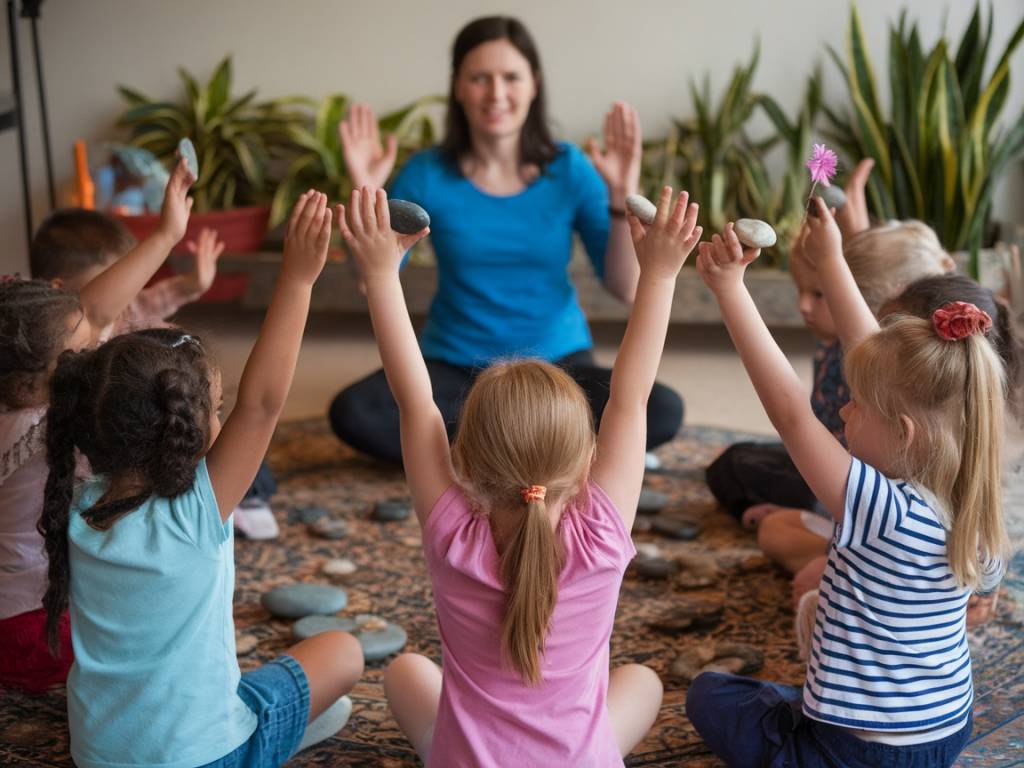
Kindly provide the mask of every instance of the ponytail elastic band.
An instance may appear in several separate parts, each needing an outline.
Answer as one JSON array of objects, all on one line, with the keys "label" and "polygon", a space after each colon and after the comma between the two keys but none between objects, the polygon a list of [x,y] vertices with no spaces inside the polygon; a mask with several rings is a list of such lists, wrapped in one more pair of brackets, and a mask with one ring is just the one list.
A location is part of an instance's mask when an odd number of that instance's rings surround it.
[{"label": "ponytail elastic band", "polygon": [[971,303],[954,300],[933,311],[932,324],[937,334],[946,341],[959,341],[975,334],[984,335],[992,328],[992,319],[987,313]]},{"label": "ponytail elastic band", "polygon": [[524,501],[528,504],[534,501],[544,501],[546,493],[546,486],[533,485],[526,488],[522,489],[521,493]]}]

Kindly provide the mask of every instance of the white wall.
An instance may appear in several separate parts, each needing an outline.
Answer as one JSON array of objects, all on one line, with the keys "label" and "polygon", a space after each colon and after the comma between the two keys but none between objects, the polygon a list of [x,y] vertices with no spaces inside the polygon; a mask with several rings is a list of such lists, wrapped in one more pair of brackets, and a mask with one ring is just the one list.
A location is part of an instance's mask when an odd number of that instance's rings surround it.
[{"label": "white wall", "polygon": [[[726,81],[736,63],[748,57],[752,41],[760,35],[763,55],[755,84],[792,110],[800,98],[806,74],[818,60],[825,63],[828,93],[838,100],[844,93],[823,45],[843,46],[848,6],[835,0],[635,0],[631,3],[575,0],[522,0],[513,6],[485,0],[393,0],[379,3],[327,0],[47,0],[40,25],[57,178],[66,183],[72,175],[71,145],[76,138],[94,140],[111,137],[121,106],[113,85],[124,82],[152,96],[175,98],[179,91],[176,69],[180,64],[204,78],[227,51],[233,53],[238,90],[256,87],[267,97],[298,93],[316,96],[342,90],[385,111],[423,94],[446,91],[449,48],[457,28],[473,17],[492,12],[514,13],[526,23],[538,40],[548,78],[551,113],[562,137],[576,141],[599,129],[604,111],[613,99],[628,99],[637,106],[649,136],[664,131],[670,117],[690,114],[687,79],[709,70],[716,88]],[[0,251],[0,273],[27,268],[14,132],[0,134],[0,225],[4,246]],[[26,106],[37,223],[46,210],[42,155],[29,46],[28,22],[21,25],[23,84],[32,93]],[[888,21],[896,13],[890,0],[860,0],[859,6],[879,76],[884,83]],[[997,215],[1024,223],[1024,172],[1018,167],[999,195]],[[995,45],[999,52],[1024,11],[1023,0],[993,0],[996,20]],[[904,4],[920,22],[926,43],[940,30],[943,10],[936,0],[905,0]],[[1024,49],[1013,59],[1013,86],[1005,114],[1018,115],[1024,102]],[[958,38],[974,5],[966,0],[949,0],[948,26]],[[5,36],[0,64],[0,91],[8,90],[10,57]]]}]

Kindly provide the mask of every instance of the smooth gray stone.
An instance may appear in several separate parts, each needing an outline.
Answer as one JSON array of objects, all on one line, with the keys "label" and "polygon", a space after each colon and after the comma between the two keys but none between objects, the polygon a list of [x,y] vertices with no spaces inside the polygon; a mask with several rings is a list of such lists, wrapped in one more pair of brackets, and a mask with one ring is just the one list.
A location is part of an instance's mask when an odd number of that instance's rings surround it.
[{"label": "smooth gray stone", "polygon": [[775,231],[767,222],[754,219],[739,219],[735,224],[734,228],[738,238],[744,245],[754,248],[764,248],[774,246],[778,238]]},{"label": "smooth gray stone", "polygon": [[639,556],[634,559],[633,564],[635,571],[641,578],[662,580],[666,579],[676,574],[679,569],[679,565],[674,561],[659,557],[645,557]]},{"label": "smooth gray stone", "polygon": [[397,199],[389,199],[388,203],[390,215],[391,227],[396,232],[407,235],[414,234],[429,226],[430,222],[430,217],[426,210],[413,202]]},{"label": "smooth gray stone", "polygon": [[[300,641],[326,631],[339,630],[351,633],[361,643],[365,661],[375,661],[386,657],[402,649],[408,641],[407,633],[399,626],[370,615],[361,614],[354,617],[322,616],[308,616],[296,622],[292,629],[294,637]],[[382,628],[375,628],[378,623],[383,624]]]},{"label": "smooth gray stone", "polygon": [[[827,187],[821,187],[815,191],[814,197],[821,197],[827,208],[835,208],[837,212],[847,205],[847,198],[842,188],[836,185]],[[808,206],[808,213],[814,217],[818,217],[817,206],[812,204]]]},{"label": "smooth gray stone", "polygon": [[407,499],[391,499],[386,501],[377,502],[374,506],[372,515],[375,520],[386,522],[402,521],[408,518],[411,512],[410,501]]},{"label": "smooth gray stone", "polygon": [[309,531],[318,537],[330,540],[338,540],[343,538],[348,534],[347,525],[344,520],[339,520],[328,517],[322,517],[315,520],[307,526]]},{"label": "smooth gray stone", "polygon": [[697,537],[701,530],[699,525],[690,521],[674,519],[663,516],[652,517],[652,530],[658,533],[673,539],[682,540],[691,540]]},{"label": "smooth gray stone", "polygon": [[318,584],[299,583],[276,588],[262,595],[260,599],[263,607],[275,617],[298,619],[314,615],[326,615],[335,613],[345,608],[347,604],[347,592],[336,587]]},{"label": "smooth gray stone", "polygon": [[633,194],[626,197],[625,202],[627,210],[639,219],[644,224],[649,225],[653,222],[657,211],[656,205],[643,196],[638,194]]},{"label": "smooth gray stone", "polygon": [[663,493],[647,488],[642,488],[639,497],[637,505],[637,512],[640,514],[656,514],[666,507],[670,501],[670,497]]},{"label": "smooth gray stone", "polygon": [[686,648],[669,667],[669,676],[690,682],[703,671],[726,671],[733,674],[748,675],[757,671],[763,666],[764,655],[762,650],[751,645],[740,643],[726,643],[722,642]]},{"label": "smooth gray stone", "polygon": [[199,178],[199,167],[198,160],[195,148],[190,139],[186,137],[181,139],[178,144],[177,150],[178,156],[185,159],[192,175],[197,182]]},{"label": "smooth gray stone", "polygon": [[327,510],[322,507],[313,505],[297,508],[294,512],[297,518],[304,524],[310,524],[321,518],[329,516]]}]

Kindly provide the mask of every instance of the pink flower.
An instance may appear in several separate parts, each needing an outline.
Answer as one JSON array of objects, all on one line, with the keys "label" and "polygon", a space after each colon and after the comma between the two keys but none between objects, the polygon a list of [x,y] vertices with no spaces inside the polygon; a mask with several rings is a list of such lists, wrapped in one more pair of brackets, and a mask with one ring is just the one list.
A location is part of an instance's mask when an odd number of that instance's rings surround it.
[{"label": "pink flower", "polygon": [[834,176],[836,172],[838,159],[836,153],[828,148],[823,144],[815,144],[812,157],[806,164],[811,174],[811,180],[815,183],[820,183],[827,187],[830,186],[830,178]]},{"label": "pink flower", "polygon": [[949,341],[958,341],[976,333],[985,334],[992,326],[991,316],[971,303],[955,301],[946,304],[933,312],[932,319],[933,325],[938,335],[942,338]]}]

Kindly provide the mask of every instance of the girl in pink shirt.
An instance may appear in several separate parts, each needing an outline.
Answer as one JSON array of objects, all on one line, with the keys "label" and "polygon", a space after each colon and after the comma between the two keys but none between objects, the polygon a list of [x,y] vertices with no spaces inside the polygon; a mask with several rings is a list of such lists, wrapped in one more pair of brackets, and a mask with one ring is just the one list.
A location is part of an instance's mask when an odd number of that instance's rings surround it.
[{"label": "girl in pink shirt", "polygon": [[339,226],[363,273],[375,333],[388,381],[400,409],[403,459],[416,513],[423,530],[425,555],[434,593],[442,645],[444,672],[424,657],[408,653],[395,660],[385,673],[384,689],[396,720],[428,766],[617,766],[647,732],[659,712],[663,688],[653,671],[640,665],[625,665],[609,673],[609,643],[623,571],[635,552],[629,535],[643,478],[647,402],[661,355],[678,271],[700,236],[696,207],[683,192],[673,210],[670,187],[663,191],[654,223],[647,230],[632,216],[630,223],[640,269],[633,310],[612,375],[610,397],[596,437],[585,394],[562,369],[533,359],[493,365],[480,374],[468,392],[455,442],[450,449],[444,421],[433,399],[429,376],[410,321],[398,275],[402,254],[429,230],[403,237],[392,232],[384,190],[354,190],[347,225],[343,206],[338,209]]}]

